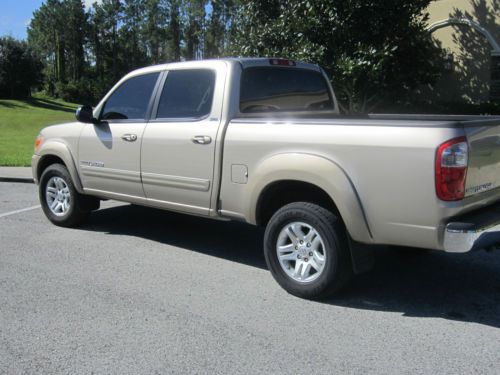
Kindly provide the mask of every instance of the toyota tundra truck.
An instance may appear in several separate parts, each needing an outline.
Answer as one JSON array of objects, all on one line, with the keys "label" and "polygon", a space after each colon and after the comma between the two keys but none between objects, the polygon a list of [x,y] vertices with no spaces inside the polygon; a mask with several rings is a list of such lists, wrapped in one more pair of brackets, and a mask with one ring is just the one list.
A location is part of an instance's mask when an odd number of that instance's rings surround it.
[{"label": "toyota tundra truck", "polygon": [[83,106],[76,111],[76,122],[46,127],[36,139],[32,165],[34,179],[39,184],[39,197],[45,215],[55,225],[70,227],[82,223],[105,198],[215,219],[236,220],[265,227],[263,247],[268,268],[275,279],[288,293],[305,298],[322,298],[339,290],[356,274],[368,268],[374,251],[381,245],[430,249],[459,253],[496,248],[500,240],[500,116],[387,115],[346,116],[339,113],[337,101],[328,78],[320,67],[307,63],[275,58],[226,59],[172,63],[135,70],[119,81],[95,108]]}]

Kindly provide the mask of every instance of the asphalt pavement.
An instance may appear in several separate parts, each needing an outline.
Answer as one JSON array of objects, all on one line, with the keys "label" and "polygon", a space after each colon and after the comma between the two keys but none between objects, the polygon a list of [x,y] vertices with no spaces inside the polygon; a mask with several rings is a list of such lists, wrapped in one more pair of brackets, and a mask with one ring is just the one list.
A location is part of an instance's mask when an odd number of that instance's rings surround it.
[{"label": "asphalt pavement", "polygon": [[266,269],[261,247],[262,230],[241,223],[213,221],[113,202],[105,202],[87,224],[77,229],[63,229],[50,224],[39,207],[35,184],[0,182],[0,374],[155,374],[330,374],[343,373],[366,374],[472,374],[500,374],[500,253],[447,254],[436,252],[417,254],[394,248],[377,252],[375,269],[357,278],[341,295],[322,302],[305,301],[289,295],[276,284]]}]

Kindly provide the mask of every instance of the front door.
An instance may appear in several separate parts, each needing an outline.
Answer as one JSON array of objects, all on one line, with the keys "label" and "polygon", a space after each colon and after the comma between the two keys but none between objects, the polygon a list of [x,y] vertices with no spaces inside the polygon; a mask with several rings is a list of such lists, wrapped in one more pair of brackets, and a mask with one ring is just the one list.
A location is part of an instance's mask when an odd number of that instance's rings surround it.
[{"label": "front door", "polygon": [[[165,208],[204,215],[208,215],[213,184],[213,174],[216,139],[220,118],[221,101],[219,97],[214,98],[214,93],[223,92],[223,78],[218,78],[216,69],[198,68],[194,69],[171,70],[167,73],[163,89],[158,101],[156,113],[147,125],[143,138],[141,164],[143,186],[147,199]],[[213,105],[215,101],[218,105]]]},{"label": "front door", "polygon": [[131,77],[125,81],[108,97],[99,117],[101,121],[98,125],[86,124],[79,139],[79,167],[84,189],[90,192],[106,192],[125,197],[144,197],[140,173],[140,161],[141,143],[151,103],[152,94],[160,73],[151,73]]}]

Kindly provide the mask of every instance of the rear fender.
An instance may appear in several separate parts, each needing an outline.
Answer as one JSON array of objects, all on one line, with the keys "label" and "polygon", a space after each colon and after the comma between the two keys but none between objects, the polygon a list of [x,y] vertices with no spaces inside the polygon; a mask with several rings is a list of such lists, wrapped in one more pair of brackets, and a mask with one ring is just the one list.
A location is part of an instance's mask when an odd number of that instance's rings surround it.
[{"label": "rear fender", "polygon": [[288,180],[293,180],[305,182],[315,185],[327,193],[336,205],[350,235],[354,240],[364,243],[372,243],[372,238],[368,222],[358,195],[354,185],[346,173],[337,163],[322,156],[303,153],[284,153],[271,156],[257,165],[249,182],[250,197],[247,201],[247,216],[252,224],[256,224],[257,206],[261,195],[269,185],[279,181]]}]

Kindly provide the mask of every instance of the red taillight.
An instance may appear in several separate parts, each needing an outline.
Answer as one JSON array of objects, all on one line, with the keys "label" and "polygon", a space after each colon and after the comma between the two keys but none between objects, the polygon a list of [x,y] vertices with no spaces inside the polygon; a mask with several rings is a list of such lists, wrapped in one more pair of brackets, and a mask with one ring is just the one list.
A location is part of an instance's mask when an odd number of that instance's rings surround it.
[{"label": "red taillight", "polygon": [[437,151],[436,158],[435,172],[436,176],[436,192],[439,199],[446,201],[454,201],[463,199],[465,194],[465,186],[468,164],[468,145],[465,137],[460,137],[448,141],[440,145]]},{"label": "red taillight", "polygon": [[270,63],[271,65],[286,66],[296,66],[296,64],[294,61],[285,59],[270,59]]}]

